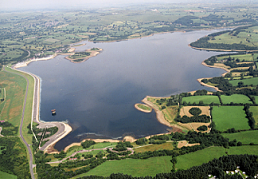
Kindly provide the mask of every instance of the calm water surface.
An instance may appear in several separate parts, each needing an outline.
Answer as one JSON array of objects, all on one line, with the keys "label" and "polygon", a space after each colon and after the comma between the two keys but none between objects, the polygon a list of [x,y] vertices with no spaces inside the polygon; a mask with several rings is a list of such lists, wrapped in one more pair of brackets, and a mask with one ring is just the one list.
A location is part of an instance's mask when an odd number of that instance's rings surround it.
[{"label": "calm water surface", "polygon": [[[220,69],[210,68],[201,65],[201,62],[209,57],[219,53],[195,50],[189,47],[188,44],[203,36],[216,31],[196,31],[184,33],[179,32],[155,35],[151,37],[126,41],[107,43],[95,43],[87,42],[85,46],[77,47],[76,51],[82,51],[93,47],[102,48],[103,52],[97,56],[90,59],[82,63],[72,63],[64,58],[66,56],[58,56],[52,60],[35,62],[26,67],[21,68],[21,70],[31,72],[39,76],[42,80],[40,119],[46,121],[69,121],[69,124],[73,127],[73,131],[67,136],[56,144],[55,148],[61,149],[73,142],[77,142],[87,137],[96,138],[120,138],[126,135],[131,135],[137,138],[153,134],[162,133],[167,131],[167,127],[161,124],[157,121],[155,112],[148,114],[140,112],[134,108],[134,104],[140,102],[146,95],[157,96],[164,96],[201,89],[213,90],[202,86],[197,82],[196,78],[217,76],[221,75],[224,71]],[[51,116],[51,109],[57,109],[57,116]]]}]

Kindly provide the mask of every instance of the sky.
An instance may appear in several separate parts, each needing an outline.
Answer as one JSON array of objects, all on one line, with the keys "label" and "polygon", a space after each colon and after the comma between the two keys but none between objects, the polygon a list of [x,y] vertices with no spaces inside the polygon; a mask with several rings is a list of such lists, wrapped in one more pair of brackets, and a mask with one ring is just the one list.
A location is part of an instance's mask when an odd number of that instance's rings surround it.
[{"label": "sky", "polygon": [[[211,0],[207,1],[203,0],[0,0],[0,11],[2,10],[15,9],[35,9],[33,10],[39,9],[50,8],[48,9],[63,8],[73,8],[80,7],[87,8],[108,7],[126,5],[136,4],[153,3],[181,3],[192,2],[190,3],[199,2],[212,2],[210,1],[217,2],[221,1],[224,2],[221,0]],[[238,0],[228,0],[227,2],[231,1],[229,2],[240,1]],[[245,0],[245,2],[250,1],[257,1],[255,0]]]}]

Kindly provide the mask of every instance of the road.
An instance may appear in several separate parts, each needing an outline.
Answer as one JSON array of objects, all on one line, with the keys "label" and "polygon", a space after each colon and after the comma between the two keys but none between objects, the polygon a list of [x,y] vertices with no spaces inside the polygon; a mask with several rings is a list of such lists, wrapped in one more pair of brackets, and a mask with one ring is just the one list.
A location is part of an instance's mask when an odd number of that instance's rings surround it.
[{"label": "road", "polygon": [[29,84],[29,80],[23,75],[18,73],[6,71],[4,66],[3,71],[17,75],[18,75],[26,79],[27,83],[27,85],[25,95],[24,102],[23,106],[22,115],[19,131],[20,132],[20,136],[23,142],[26,146],[29,153],[29,170],[30,168],[31,178],[34,179],[35,179],[33,169],[33,157],[31,149],[29,145],[25,139],[24,138],[22,133],[22,129],[24,118],[25,109],[27,100],[28,90]]}]

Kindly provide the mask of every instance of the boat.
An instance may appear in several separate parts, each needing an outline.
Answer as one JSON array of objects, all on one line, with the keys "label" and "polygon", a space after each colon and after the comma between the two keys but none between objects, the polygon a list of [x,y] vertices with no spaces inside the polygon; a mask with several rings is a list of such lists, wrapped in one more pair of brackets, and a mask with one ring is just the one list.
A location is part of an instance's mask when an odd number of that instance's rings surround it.
[{"label": "boat", "polygon": [[56,109],[52,109],[52,111],[51,109],[52,115],[56,115]]}]

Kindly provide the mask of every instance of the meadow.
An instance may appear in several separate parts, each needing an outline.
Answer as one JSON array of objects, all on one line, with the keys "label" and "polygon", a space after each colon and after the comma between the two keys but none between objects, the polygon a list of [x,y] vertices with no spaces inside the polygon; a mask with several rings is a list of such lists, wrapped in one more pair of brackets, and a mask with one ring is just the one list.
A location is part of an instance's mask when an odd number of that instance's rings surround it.
[{"label": "meadow", "polygon": [[216,96],[206,95],[202,95],[204,96],[197,96],[183,97],[182,102],[183,104],[184,102],[193,104],[194,103],[198,104],[201,101],[203,101],[204,104],[208,105],[213,102],[213,103],[220,104],[219,98]]},{"label": "meadow", "polygon": [[243,82],[243,85],[249,85],[247,86],[252,85],[258,85],[258,77],[254,77],[254,78],[245,79],[241,80],[230,80],[229,82],[234,86],[238,86],[239,81],[240,82]]},{"label": "meadow", "polygon": [[[250,107],[249,111],[253,113],[253,116],[256,123],[255,124],[257,128],[258,126],[258,106],[250,106]],[[258,98],[254,98],[256,99],[256,102],[258,102]]]},{"label": "meadow", "polygon": [[239,94],[234,94],[230,96],[222,95],[221,94],[221,99],[223,103],[224,104],[230,104],[231,102],[235,103],[252,104],[252,102],[247,96]]},{"label": "meadow", "polygon": [[229,138],[230,142],[231,141],[235,139],[238,141],[242,142],[242,144],[249,144],[251,143],[258,144],[258,138],[253,136],[258,136],[258,130],[255,130],[251,131],[246,131],[235,133],[223,133],[222,136],[226,138]]},{"label": "meadow", "polygon": [[237,130],[241,130],[250,129],[247,118],[245,118],[245,113],[243,109],[243,106],[214,106],[212,112],[212,119],[214,122],[216,126],[215,128],[220,131],[226,131],[227,129],[234,128]]}]

